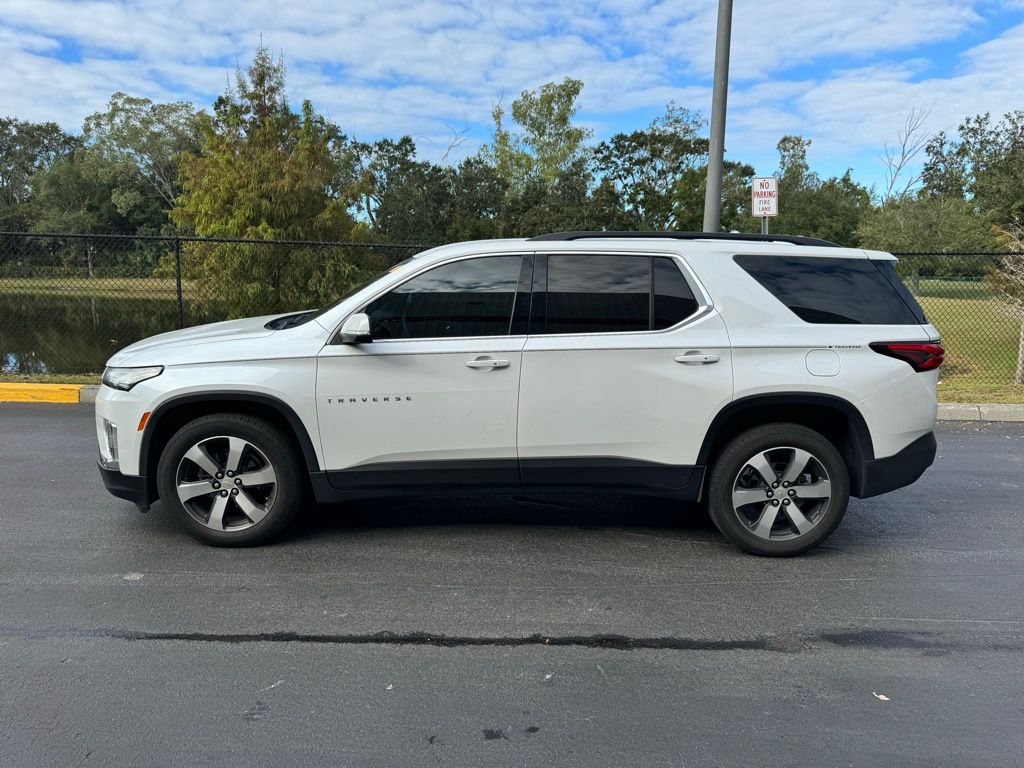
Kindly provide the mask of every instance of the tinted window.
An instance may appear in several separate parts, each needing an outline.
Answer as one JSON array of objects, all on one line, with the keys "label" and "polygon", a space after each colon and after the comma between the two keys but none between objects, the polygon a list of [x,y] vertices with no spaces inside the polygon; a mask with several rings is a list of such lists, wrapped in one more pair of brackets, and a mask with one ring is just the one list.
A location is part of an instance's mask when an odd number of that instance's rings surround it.
[{"label": "tinted window", "polygon": [[[913,310],[883,271],[888,262],[877,262],[866,259],[848,259],[821,257],[787,257],[742,255],[735,257],[736,262],[770,292],[805,322],[821,324],[853,324],[904,325],[922,323],[917,314],[920,310],[915,301]],[[894,272],[891,279],[899,282]]]},{"label": "tinted window", "polygon": [[904,302],[912,312],[919,323],[924,324],[928,322],[923,309],[896,273],[895,268],[895,262],[891,261],[873,261],[873,263],[898,293]]},{"label": "tinted window", "polygon": [[546,307],[547,314],[546,333],[599,333],[648,330],[650,326],[650,257],[634,256],[575,254],[548,255]]},{"label": "tinted window", "polygon": [[376,339],[400,339],[508,335],[520,272],[521,256],[495,256],[463,260],[440,266],[411,279],[369,304],[364,311],[370,316],[371,334]]},{"label": "tinted window", "polygon": [[698,303],[675,261],[666,257],[655,257],[654,262],[654,308],[652,330],[658,330],[671,327],[693,314],[698,309]]}]

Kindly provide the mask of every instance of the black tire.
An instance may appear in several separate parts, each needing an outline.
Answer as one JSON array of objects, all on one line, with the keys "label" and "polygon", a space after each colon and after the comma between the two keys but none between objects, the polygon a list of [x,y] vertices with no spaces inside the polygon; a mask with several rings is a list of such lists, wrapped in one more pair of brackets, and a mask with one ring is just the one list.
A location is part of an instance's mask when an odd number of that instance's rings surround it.
[{"label": "black tire", "polygon": [[[713,464],[708,489],[709,513],[717,528],[737,547],[751,554],[782,557],[796,555],[815,547],[832,534],[843,518],[848,505],[850,488],[848,470],[840,453],[830,441],[812,429],[792,423],[774,423],[753,428],[733,438],[718,455]],[[807,451],[813,460],[806,463],[807,472],[798,476],[798,481],[790,487],[782,488],[785,469],[796,465],[797,451]],[[769,471],[774,471],[778,487],[773,488],[754,465],[762,454]],[[801,498],[801,487],[808,496],[828,490],[829,498]],[[752,498],[752,502],[734,505],[734,498],[741,500]],[[798,530],[797,521],[804,530]]]},{"label": "black tire", "polygon": [[[292,520],[302,505],[305,487],[304,468],[291,440],[280,428],[265,420],[249,415],[225,413],[200,417],[187,424],[171,437],[160,456],[157,473],[158,490],[162,501],[175,520],[193,537],[208,544],[220,546],[247,546],[266,542],[281,532]],[[217,478],[184,458],[189,450],[202,443],[207,456],[215,458],[214,464],[220,467],[223,462],[215,452],[222,446],[227,449],[233,439],[246,443],[241,459],[264,473],[268,464],[275,482],[236,489],[231,484],[247,476],[240,463],[236,478]],[[186,506],[178,494],[179,478],[184,483],[186,473],[192,473],[188,481],[197,486],[218,480],[223,490],[204,491]],[[221,503],[222,530],[212,528],[202,521],[202,505],[209,503],[211,510],[219,495],[230,493]],[[261,501],[258,514],[263,515],[256,523],[246,516],[241,504],[243,500],[252,510],[254,501]]]}]

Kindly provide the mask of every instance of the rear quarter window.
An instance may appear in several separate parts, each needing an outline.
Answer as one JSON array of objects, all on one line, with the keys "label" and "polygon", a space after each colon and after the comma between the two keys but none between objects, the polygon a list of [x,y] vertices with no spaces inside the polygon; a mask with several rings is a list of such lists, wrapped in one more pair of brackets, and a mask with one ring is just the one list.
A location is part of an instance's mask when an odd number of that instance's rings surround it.
[{"label": "rear quarter window", "polygon": [[865,259],[849,259],[825,257],[738,255],[734,261],[781,302],[805,322],[819,324],[914,325],[927,322],[922,309],[896,275],[891,262]]}]

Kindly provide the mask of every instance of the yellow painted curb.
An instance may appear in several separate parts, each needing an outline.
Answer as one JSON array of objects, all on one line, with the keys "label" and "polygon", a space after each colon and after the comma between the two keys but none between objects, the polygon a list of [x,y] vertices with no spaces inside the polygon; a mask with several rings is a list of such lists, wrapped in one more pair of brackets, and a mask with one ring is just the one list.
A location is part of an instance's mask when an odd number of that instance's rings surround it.
[{"label": "yellow painted curb", "polygon": [[62,384],[0,383],[0,402],[32,402],[55,403],[78,403],[80,399],[80,390],[86,385],[74,384]]}]

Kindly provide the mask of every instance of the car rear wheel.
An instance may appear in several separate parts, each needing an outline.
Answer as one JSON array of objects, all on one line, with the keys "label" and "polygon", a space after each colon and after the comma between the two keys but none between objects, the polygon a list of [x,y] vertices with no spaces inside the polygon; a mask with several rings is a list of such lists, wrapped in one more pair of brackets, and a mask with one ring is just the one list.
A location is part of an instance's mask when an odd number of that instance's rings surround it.
[{"label": "car rear wheel", "polygon": [[279,533],[292,519],[301,505],[303,493],[302,466],[288,436],[270,422],[251,416],[236,414],[218,414],[199,418],[182,427],[170,440],[162,453],[158,468],[158,484],[161,500],[190,535],[212,545],[241,546],[261,543]]},{"label": "car rear wheel", "polygon": [[735,437],[719,455],[712,470],[709,488],[709,509],[712,520],[728,539],[748,553],[770,556],[791,556],[805,551],[824,541],[838,526],[847,508],[849,497],[849,479],[846,464],[833,444],[817,432],[797,424],[778,423],[757,427]]}]

